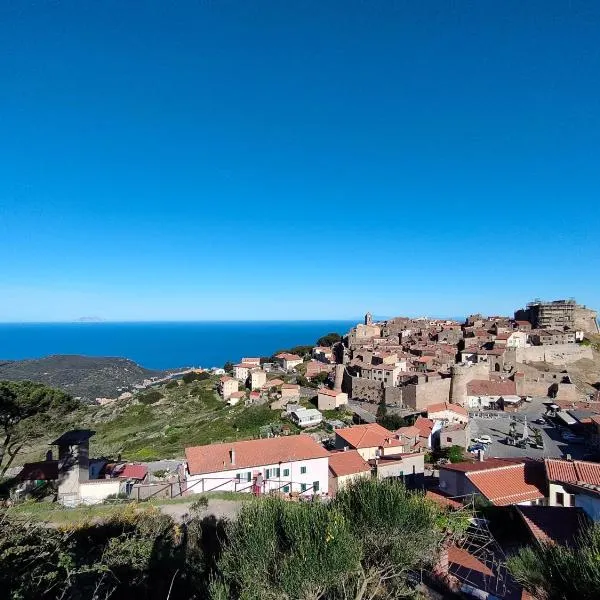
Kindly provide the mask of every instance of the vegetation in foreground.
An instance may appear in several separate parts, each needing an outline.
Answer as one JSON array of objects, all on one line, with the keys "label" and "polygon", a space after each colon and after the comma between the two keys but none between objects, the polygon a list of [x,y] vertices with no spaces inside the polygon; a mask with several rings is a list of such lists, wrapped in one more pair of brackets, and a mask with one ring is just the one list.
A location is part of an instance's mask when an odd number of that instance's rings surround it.
[{"label": "vegetation in foreground", "polygon": [[272,497],[245,502],[236,521],[220,521],[211,516],[203,516],[201,504],[184,524],[177,524],[151,507],[141,511],[130,506],[94,524],[86,523],[50,528],[7,510],[0,514],[0,586],[8,598],[24,600],[39,598],[74,600],[80,598],[108,599],[137,598],[268,600],[277,598],[338,600],[417,596],[410,574],[435,563],[442,545],[464,532],[469,515],[463,512],[449,513],[420,494],[408,492],[399,482],[362,480],[327,504],[319,502],[292,503]]},{"label": "vegetation in foreground", "polygon": [[567,599],[588,600],[597,600],[600,587],[600,523],[595,523],[581,532],[573,547],[563,546],[550,543],[524,548],[516,555],[508,559],[508,567],[514,578],[538,600],[563,600]]}]

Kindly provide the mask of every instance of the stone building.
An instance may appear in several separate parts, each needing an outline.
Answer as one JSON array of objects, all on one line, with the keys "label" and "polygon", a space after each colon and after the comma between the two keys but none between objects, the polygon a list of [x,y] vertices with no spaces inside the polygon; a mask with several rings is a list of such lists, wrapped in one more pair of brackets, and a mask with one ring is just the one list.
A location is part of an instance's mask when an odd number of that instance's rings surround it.
[{"label": "stone building", "polygon": [[582,305],[578,305],[574,299],[556,300],[549,302],[538,300],[528,303],[525,309],[520,309],[515,312],[515,319],[529,321],[535,329],[561,329],[568,328],[574,330],[581,330],[592,333],[598,333],[597,312]]}]

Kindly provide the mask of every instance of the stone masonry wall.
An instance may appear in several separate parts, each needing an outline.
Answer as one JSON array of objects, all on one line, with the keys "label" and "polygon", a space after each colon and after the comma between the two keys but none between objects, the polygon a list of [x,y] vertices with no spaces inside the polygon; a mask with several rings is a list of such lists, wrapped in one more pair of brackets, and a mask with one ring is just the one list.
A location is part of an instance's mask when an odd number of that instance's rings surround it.
[{"label": "stone masonry wall", "polygon": [[545,362],[559,366],[574,362],[583,359],[593,359],[592,348],[573,344],[558,344],[550,346],[534,346],[526,348],[520,348],[516,349],[516,360],[523,363],[530,362]]},{"label": "stone masonry wall", "polygon": [[409,384],[404,388],[403,399],[404,405],[415,410],[423,410],[431,404],[449,401],[450,396],[451,378],[444,378],[416,384]]}]

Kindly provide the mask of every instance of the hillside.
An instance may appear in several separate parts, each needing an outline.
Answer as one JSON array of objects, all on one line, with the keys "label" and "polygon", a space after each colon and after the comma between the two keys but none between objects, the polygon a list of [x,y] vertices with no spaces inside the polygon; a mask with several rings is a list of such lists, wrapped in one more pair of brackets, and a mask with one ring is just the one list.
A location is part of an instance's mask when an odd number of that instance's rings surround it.
[{"label": "hillside", "polygon": [[64,391],[76,397],[80,397],[85,400],[93,400],[98,397],[116,397],[121,389],[130,387],[154,376],[162,376],[164,372],[145,369],[130,360],[122,358],[79,356],[81,355],[54,355],[37,359],[0,362],[0,379],[16,381],[29,380],[46,384]]},{"label": "hillside", "polygon": [[261,436],[261,429],[270,426],[276,430],[284,424],[294,433],[300,432],[298,428],[288,420],[282,421],[280,411],[271,410],[268,404],[245,407],[242,403],[230,408],[215,392],[216,376],[206,380],[187,383],[174,381],[137,394],[130,399],[117,401],[102,406],[90,405],[73,412],[63,421],[61,430],[48,431],[48,435],[25,448],[15,464],[43,459],[48,443],[63,431],[72,428],[90,428],[96,432],[91,441],[90,452],[92,456],[116,457],[119,453],[124,459],[142,461],[183,457],[186,446],[257,437]]}]

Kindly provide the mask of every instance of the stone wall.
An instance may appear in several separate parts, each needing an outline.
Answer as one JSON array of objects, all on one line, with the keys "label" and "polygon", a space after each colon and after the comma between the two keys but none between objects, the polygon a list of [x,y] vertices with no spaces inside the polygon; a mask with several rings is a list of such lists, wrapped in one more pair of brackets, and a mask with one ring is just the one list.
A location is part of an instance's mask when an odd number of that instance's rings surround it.
[{"label": "stone wall", "polygon": [[534,362],[544,362],[558,366],[562,366],[583,359],[593,359],[592,348],[573,344],[559,344],[550,346],[533,346],[525,348],[516,348],[516,361],[521,363]]},{"label": "stone wall", "polygon": [[476,379],[489,379],[489,363],[483,362],[475,364],[458,364],[453,366],[451,370],[452,374],[451,380],[450,397],[450,402],[458,404],[462,406],[466,405],[467,395],[467,383]]},{"label": "stone wall", "polygon": [[597,319],[597,312],[591,309],[579,306],[576,306],[573,313],[574,327],[577,330],[582,330],[587,333],[598,333],[599,331]]},{"label": "stone wall", "polygon": [[347,393],[350,398],[378,403],[384,396],[384,390],[382,382],[351,376],[345,371],[342,386],[342,390]]},{"label": "stone wall", "polygon": [[384,387],[384,395],[386,404],[390,406],[403,406],[403,388],[397,387]]},{"label": "stone wall", "polygon": [[404,405],[415,410],[424,410],[431,404],[444,402],[448,402],[450,397],[451,378],[442,378],[416,384],[410,384],[404,387],[403,398]]}]

